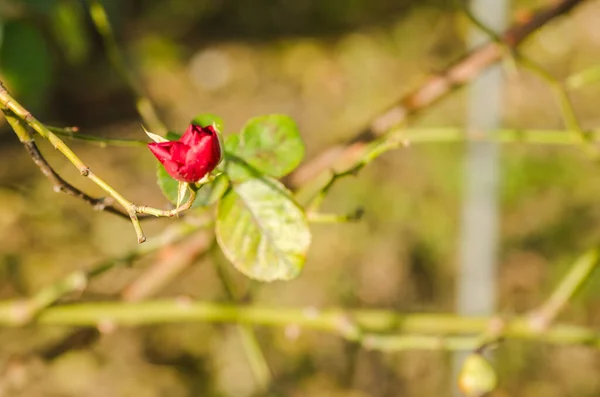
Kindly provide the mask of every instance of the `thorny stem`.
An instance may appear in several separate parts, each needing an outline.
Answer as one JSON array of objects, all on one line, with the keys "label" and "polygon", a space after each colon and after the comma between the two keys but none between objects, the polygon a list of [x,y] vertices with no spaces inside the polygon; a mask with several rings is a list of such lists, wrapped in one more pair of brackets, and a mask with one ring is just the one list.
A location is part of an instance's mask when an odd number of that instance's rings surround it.
[{"label": "thorny stem", "polygon": [[[81,175],[88,178],[107,193],[114,199],[124,208],[132,223],[138,239],[138,243],[142,243],[146,240],[138,218],[137,214],[146,214],[169,217],[174,216],[191,207],[195,194],[193,188],[190,192],[190,200],[180,207],[172,210],[164,210],[143,206],[138,206],[128,200],[105,181],[93,173],[73,151],[56,135],[47,128],[44,124],[39,121],[10,95],[0,80],[0,107],[4,113],[10,112],[17,117],[26,123],[48,141],[68,159],[79,171]],[[20,139],[27,139],[22,130],[19,128],[19,132],[15,131]]]}]

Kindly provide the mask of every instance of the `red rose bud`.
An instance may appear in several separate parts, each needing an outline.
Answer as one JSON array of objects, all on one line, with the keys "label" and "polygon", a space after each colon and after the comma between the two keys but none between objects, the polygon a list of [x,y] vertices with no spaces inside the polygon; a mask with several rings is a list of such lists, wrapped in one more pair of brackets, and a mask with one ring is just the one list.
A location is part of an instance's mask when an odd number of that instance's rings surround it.
[{"label": "red rose bud", "polygon": [[218,131],[212,126],[202,127],[192,124],[178,141],[157,142],[148,144],[148,148],[163,165],[170,176],[176,180],[188,183],[192,183],[197,182],[214,169],[221,161],[223,152]]}]

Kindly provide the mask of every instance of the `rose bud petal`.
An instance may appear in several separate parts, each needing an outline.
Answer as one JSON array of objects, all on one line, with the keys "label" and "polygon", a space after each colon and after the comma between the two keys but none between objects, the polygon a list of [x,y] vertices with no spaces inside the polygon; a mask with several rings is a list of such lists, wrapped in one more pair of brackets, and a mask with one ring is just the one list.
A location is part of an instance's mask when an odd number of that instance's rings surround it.
[{"label": "rose bud petal", "polygon": [[177,141],[173,141],[157,143],[149,143],[148,148],[163,165],[170,176],[176,180],[188,183],[193,183],[198,181],[215,168],[221,162],[223,151],[220,141],[219,132],[212,126],[202,127],[192,124],[188,128],[182,137]]}]

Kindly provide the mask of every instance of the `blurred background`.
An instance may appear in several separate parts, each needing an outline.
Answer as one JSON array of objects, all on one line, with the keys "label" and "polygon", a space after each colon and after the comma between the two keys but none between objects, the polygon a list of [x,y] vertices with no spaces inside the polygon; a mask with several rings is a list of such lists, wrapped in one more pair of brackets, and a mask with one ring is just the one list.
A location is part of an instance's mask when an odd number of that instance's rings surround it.
[{"label": "blurred background", "polygon": [[[394,101],[466,52],[468,23],[450,0],[129,0],[103,0],[124,55],[171,130],[183,132],[194,115],[209,112],[223,117],[226,132],[236,132],[249,117],[272,113],[287,113],[298,122],[310,159],[325,148],[348,138]],[[71,330],[60,327],[0,328],[0,395],[12,396],[420,396],[451,395],[451,353],[421,351],[386,354],[362,349],[336,336],[308,330],[257,329],[259,340],[273,373],[273,387],[266,395],[257,385],[235,329],[230,325],[184,324],[119,329],[104,335],[85,349],[41,357],[34,355],[59,341]],[[291,282],[257,285],[225,266],[240,291],[253,291],[253,302],[291,306],[379,308],[409,312],[450,312],[454,311],[465,144],[442,143],[411,146],[386,154],[355,176],[338,182],[325,203],[325,210],[343,213],[363,206],[366,214],[359,224],[313,225],[314,241],[303,275]],[[109,63],[101,40],[90,21],[85,2],[77,0],[0,0],[0,76],[14,96],[46,124],[79,127],[82,132],[109,138],[145,139],[130,91]],[[598,243],[600,236],[600,184],[597,165],[578,148],[509,144],[502,146],[498,267],[498,311],[519,315],[539,305],[579,253]],[[0,298],[27,296],[70,272],[131,251],[137,243],[128,221],[94,211],[83,202],[55,192],[0,117]],[[494,396],[600,396],[600,353],[592,349],[510,342],[502,344],[494,359],[502,382]],[[588,1],[566,17],[557,19],[525,43],[521,50],[561,79],[600,62],[600,1]],[[155,159],[145,148],[99,147],[71,140],[69,144],[92,169],[133,201],[163,207],[167,204],[155,182]],[[507,128],[564,128],[551,89],[534,75],[507,69],[504,82],[503,121]],[[184,296],[215,301],[228,300],[215,269],[215,255],[203,255],[158,296]],[[95,279],[80,299],[111,299],[160,257],[152,256]],[[465,127],[466,91],[461,89],[421,114],[411,126]],[[600,325],[600,279],[594,278],[560,319],[593,326]],[[588,85],[571,94],[584,129],[600,125],[600,85]],[[58,173],[90,194],[102,194],[46,143],[39,139],[39,147]],[[526,10],[551,4],[551,0],[513,0],[509,20],[520,19]],[[144,224],[150,240],[175,220],[163,219]]]}]

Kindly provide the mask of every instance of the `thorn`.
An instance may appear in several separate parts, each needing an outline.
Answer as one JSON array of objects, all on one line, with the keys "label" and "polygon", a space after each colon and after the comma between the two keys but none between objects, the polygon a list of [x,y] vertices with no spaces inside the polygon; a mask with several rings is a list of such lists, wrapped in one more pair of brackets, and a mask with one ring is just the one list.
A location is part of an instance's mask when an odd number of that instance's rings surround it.
[{"label": "thorn", "polygon": [[365,209],[362,207],[358,207],[354,212],[348,215],[348,221],[359,221],[363,216],[365,212]]},{"label": "thorn", "polygon": [[97,327],[98,331],[102,334],[106,334],[111,333],[115,331],[117,327],[116,323],[112,320],[108,319],[103,319],[98,322]]}]

